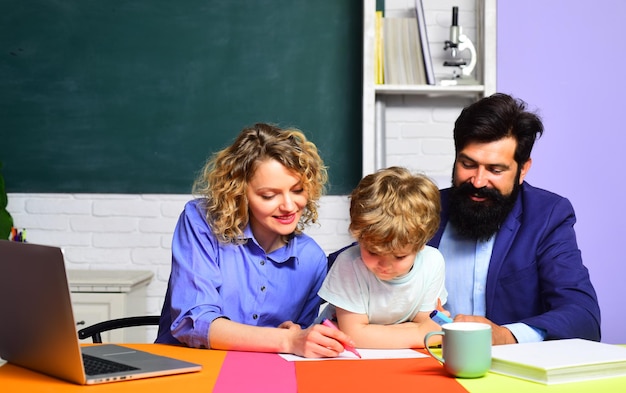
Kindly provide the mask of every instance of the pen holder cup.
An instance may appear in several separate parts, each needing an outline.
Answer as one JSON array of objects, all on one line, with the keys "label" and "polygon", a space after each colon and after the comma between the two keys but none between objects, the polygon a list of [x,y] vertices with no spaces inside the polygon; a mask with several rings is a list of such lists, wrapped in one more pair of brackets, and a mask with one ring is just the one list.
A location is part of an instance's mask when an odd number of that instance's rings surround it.
[{"label": "pen holder cup", "polygon": [[[427,333],[424,339],[424,344],[426,349],[430,355],[442,363],[446,372],[455,377],[462,378],[476,378],[484,376],[491,367],[491,347],[492,341],[491,326],[483,323],[469,322],[455,322],[442,325],[442,331],[431,332]],[[432,352],[428,344],[429,339],[436,335],[442,335],[442,357]]]}]

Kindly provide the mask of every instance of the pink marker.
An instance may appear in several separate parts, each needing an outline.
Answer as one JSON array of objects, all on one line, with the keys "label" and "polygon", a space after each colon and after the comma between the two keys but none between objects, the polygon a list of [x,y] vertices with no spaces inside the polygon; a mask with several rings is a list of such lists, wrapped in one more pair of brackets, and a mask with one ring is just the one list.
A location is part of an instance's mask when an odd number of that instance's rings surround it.
[{"label": "pink marker", "polygon": [[[349,345],[344,345],[344,349],[354,354],[359,358],[361,358],[361,356],[357,350],[353,347]],[[325,326],[335,329],[339,330],[337,326],[331,321],[328,319],[326,319],[321,323]]]}]

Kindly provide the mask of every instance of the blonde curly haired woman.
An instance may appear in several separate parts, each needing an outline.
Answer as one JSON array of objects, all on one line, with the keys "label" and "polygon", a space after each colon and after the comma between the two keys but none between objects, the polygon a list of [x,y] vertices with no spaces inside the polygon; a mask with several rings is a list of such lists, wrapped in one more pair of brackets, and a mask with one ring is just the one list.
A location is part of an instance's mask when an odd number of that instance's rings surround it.
[{"label": "blonde curly haired woman", "polygon": [[243,129],[232,145],[214,154],[208,161],[194,184],[194,194],[199,197],[187,203],[175,229],[172,246],[172,268],[156,342],[161,343],[183,344],[191,347],[266,352],[291,353],[308,357],[335,357],[353,342],[344,333],[321,325],[312,325],[319,311],[320,299],[317,294],[327,272],[327,257],[318,244],[302,232],[305,226],[318,221],[317,205],[327,181],[326,168],[315,146],[298,129],[282,129],[272,125],[260,123]]}]

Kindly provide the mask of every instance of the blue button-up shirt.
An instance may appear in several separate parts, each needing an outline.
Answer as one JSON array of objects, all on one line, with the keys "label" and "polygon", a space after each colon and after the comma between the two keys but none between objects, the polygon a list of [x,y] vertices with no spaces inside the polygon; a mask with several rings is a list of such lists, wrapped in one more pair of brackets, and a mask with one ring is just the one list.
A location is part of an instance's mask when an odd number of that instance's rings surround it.
[{"label": "blue button-up shirt", "polygon": [[209,347],[208,339],[211,322],[217,318],[224,317],[240,323],[257,326],[276,327],[288,319],[306,328],[312,324],[319,311],[320,300],[317,293],[325,277],[327,269],[327,258],[324,252],[313,239],[304,234],[293,236],[286,246],[267,254],[257,243],[249,227],[243,231],[248,242],[240,245],[219,243],[210,229],[199,199],[187,203],[175,229],[172,245],[172,268],[156,343],[183,343],[191,347]]},{"label": "blue button-up shirt", "polygon": [[[460,314],[482,316],[486,316],[486,285],[488,269],[495,240],[495,235],[486,241],[480,241],[470,240],[457,236],[448,222],[444,231],[438,248],[443,255],[446,262],[446,287],[448,291],[448,302],[445,307],[450,312],[452,317]],[[513,334],[519,343],[528,342],[543,341],[544,335],[542,331],[522,323],[504,324]]]}]

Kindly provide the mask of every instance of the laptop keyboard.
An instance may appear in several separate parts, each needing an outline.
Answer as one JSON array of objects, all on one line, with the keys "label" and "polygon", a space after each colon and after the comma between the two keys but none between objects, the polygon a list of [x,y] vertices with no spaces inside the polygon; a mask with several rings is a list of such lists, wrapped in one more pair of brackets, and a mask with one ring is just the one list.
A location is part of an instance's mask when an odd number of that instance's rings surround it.
[{"label": "laptop keyboard", "polygon": [[138,370],[138,368],[115,362],[95,357],[87,354],[83,354],[83,361],[85,369],[85,373],[90,376],[104,374],[136,370]]}]

